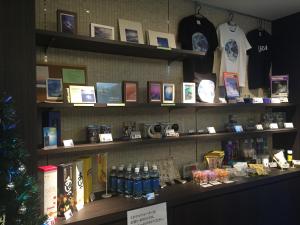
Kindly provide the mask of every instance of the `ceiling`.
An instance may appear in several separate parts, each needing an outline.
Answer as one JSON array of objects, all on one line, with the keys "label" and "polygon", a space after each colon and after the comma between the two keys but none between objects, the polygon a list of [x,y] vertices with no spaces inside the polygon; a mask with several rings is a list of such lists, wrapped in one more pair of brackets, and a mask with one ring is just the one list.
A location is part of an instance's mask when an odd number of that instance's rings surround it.
[{"label": "ceiling", "polygon": [[230,10],[257,17],[262,18],[268,20],[275,20],[295,13],[300,12],[300,0],[194,0],[194,1],[212,6],[216,7]]}]

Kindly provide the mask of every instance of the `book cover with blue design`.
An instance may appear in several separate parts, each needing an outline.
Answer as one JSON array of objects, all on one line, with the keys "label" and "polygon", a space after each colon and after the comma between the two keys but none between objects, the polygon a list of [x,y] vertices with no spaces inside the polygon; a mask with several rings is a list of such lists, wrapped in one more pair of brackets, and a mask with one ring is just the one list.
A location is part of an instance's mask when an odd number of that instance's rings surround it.
[{"label": "book cover with blue design", "polygon": [[43,130],[44,147],[44,149],[49,149],[58,147],[57,146],[57,132],[56,127],[44,127]]},{"label": "book cover with blue design", "polygon": [[101,103],[105,104],[110,103],[122,103],[122,84],[120,83],[104,83],[100,82],[102,83],[96,83],[97,101],[97,103]]}]

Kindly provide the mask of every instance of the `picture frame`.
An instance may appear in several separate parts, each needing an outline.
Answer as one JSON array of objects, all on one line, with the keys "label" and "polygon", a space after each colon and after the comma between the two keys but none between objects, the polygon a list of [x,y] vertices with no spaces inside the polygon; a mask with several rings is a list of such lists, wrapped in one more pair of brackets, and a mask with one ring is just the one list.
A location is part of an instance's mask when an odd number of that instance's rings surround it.
[{"label": "picture frame", "polygon": [[274,75],[270,77],[271,85],[271,97],[274,98],[282,98],[286,97],[287,99],[289,92],[289,75]]},{"label": "picture frame", "polygon": [[144,37],[142,29],[142,24],[139,22],[132,21],[123,19],[119,19],[119,23],[120,39],[121,41],[126,42],[140,44],[144,44]]},{"label": "picture frame", "polygon": [[237,73],[225,72],[223,73],[224,83],[225,89],[227,98],[232,99],[234,99],[240,97],[239,88],[239,82],[238,75]]},{"label": "picture frame", "polygon": [[123,99],[124,103],[138,103],[138,82],[134,81],[123,81]]},{"label": "picture frame", "polygon": [[63,98],[63,90],[62,79],[53,78],[49,78],[47,79],[46,80],[46,99],[49,100],[62,100]]},{"label": "picture frame", "polygon": [[175,103],[175,84],[169,83],[163,83],[163,103]]},{"label": "picture frame", "polygon": [[148,81],[147,85],[148,99],[148,103],[161,103],[162,101],[162,82],[158,81]]},{"label": "picture frame", "polygon": [[171,49],[175,49],[176,48],[175,35],[171,33],[158,32],[156,31],[148,30],[147,35],[148,33],[148,41],[149,45],[155,46],[159,48]]},{"label": "picture frame", "polygon": [[96,89],[92,86],[80,86],[70,85],[69,87],[71,103],[75,103],[91,104],[96,103],[95,90]]},{"label": "picture frame", "polygon": [[192,82],[184,82],[182,86],[182,99],[183,103],[196,103],[196,84]]},{"label": "picture frame", "polygon": [[101,38],[102,39],[115,40],[115,28],[111,26],[104,25],[93,23],[91,23],[90,26],[90,33],[91,37]]},{"label": "picture frame", "polygon": [[58,32],[67,33],[75,35],[77,34],[77,13],[58,9],[57,12],[57,30]]}]

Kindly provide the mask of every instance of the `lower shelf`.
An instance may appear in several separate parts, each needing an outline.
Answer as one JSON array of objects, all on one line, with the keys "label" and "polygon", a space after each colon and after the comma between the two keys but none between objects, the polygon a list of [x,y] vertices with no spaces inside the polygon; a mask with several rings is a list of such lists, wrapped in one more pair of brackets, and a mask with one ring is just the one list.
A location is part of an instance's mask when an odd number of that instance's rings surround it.
[{"label": "lower shelf", "polygon": [[268,135],[282,133],[296,133],[298,129],[292,128],[294,129],[289,129],[285,129],[269,130],[256,131],[251,131],[239,133],[225,132],[221,132],[214,134],[209,134],[187,135],[183,135],[179,137],[171,137],[159,139],[145,139],[126,141],[118,140],[111,142],[106,143],[84,144],[78,144],[71,148],[66,148],[61,146],[54,149],[45,150],[41,149],[38,150],[38,155],[40,158],[49,156],[54,156],[68,154],[87,154],[104,150],[106,151],[108,150],[110,151],[122,147],[132,147],[130,146],[149,144],[168,143],[185,141],[198,140],[224,139],[233,138],[241,138],[249,136],[253,137],[261,135]]},{"label": "lower shelf", "polygon": [[[164,188],[160,191],[160,195],[154,200],[149,201],[141,200],[127,199],[123,197],[115,197],[108,199],[99,200],[85,205],[81,211],[74,213],[74,216],[68,220],[61,220],[56,224],[61,225],[65,224],[76,225],[90,225],[113,224],[126,224],[127,211],[160,203],[167,202],[168,209],[196,202],[206,201],[211,198],[223,195],[249,190],[268,185],[272,186],[277,183],[298,178],[300,177],[300,169],[291,169],[284,171],[277,169],[272,169],[271,175],[265,176],[246,178],[240,178],[236,179],[236,182],[229,184],[223,184],[207,188],[203,188],[192,183],[182,184],[178,184]],[[171,214],[171,209],[167,211]]]}]

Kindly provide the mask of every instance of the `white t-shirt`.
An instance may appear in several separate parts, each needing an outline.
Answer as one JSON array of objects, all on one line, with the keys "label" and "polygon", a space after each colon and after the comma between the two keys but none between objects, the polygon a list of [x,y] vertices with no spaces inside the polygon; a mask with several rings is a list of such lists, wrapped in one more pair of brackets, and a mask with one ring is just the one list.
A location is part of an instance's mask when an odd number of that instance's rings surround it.
[{"label": "white t-shirt", "polygon": [[226,23],[220,25],[217,29],[217,33],[219,41],[219,47],[221,51],[221,62],[219,80],[219,85],[222,86],[224,85],[223,72],[231,72],[238,73],[239,79],[239,86],[244,87],[246,83],[247,57],[246,51],[252,48],[248,41],[244,32],[238,25],[232,26]]}]

